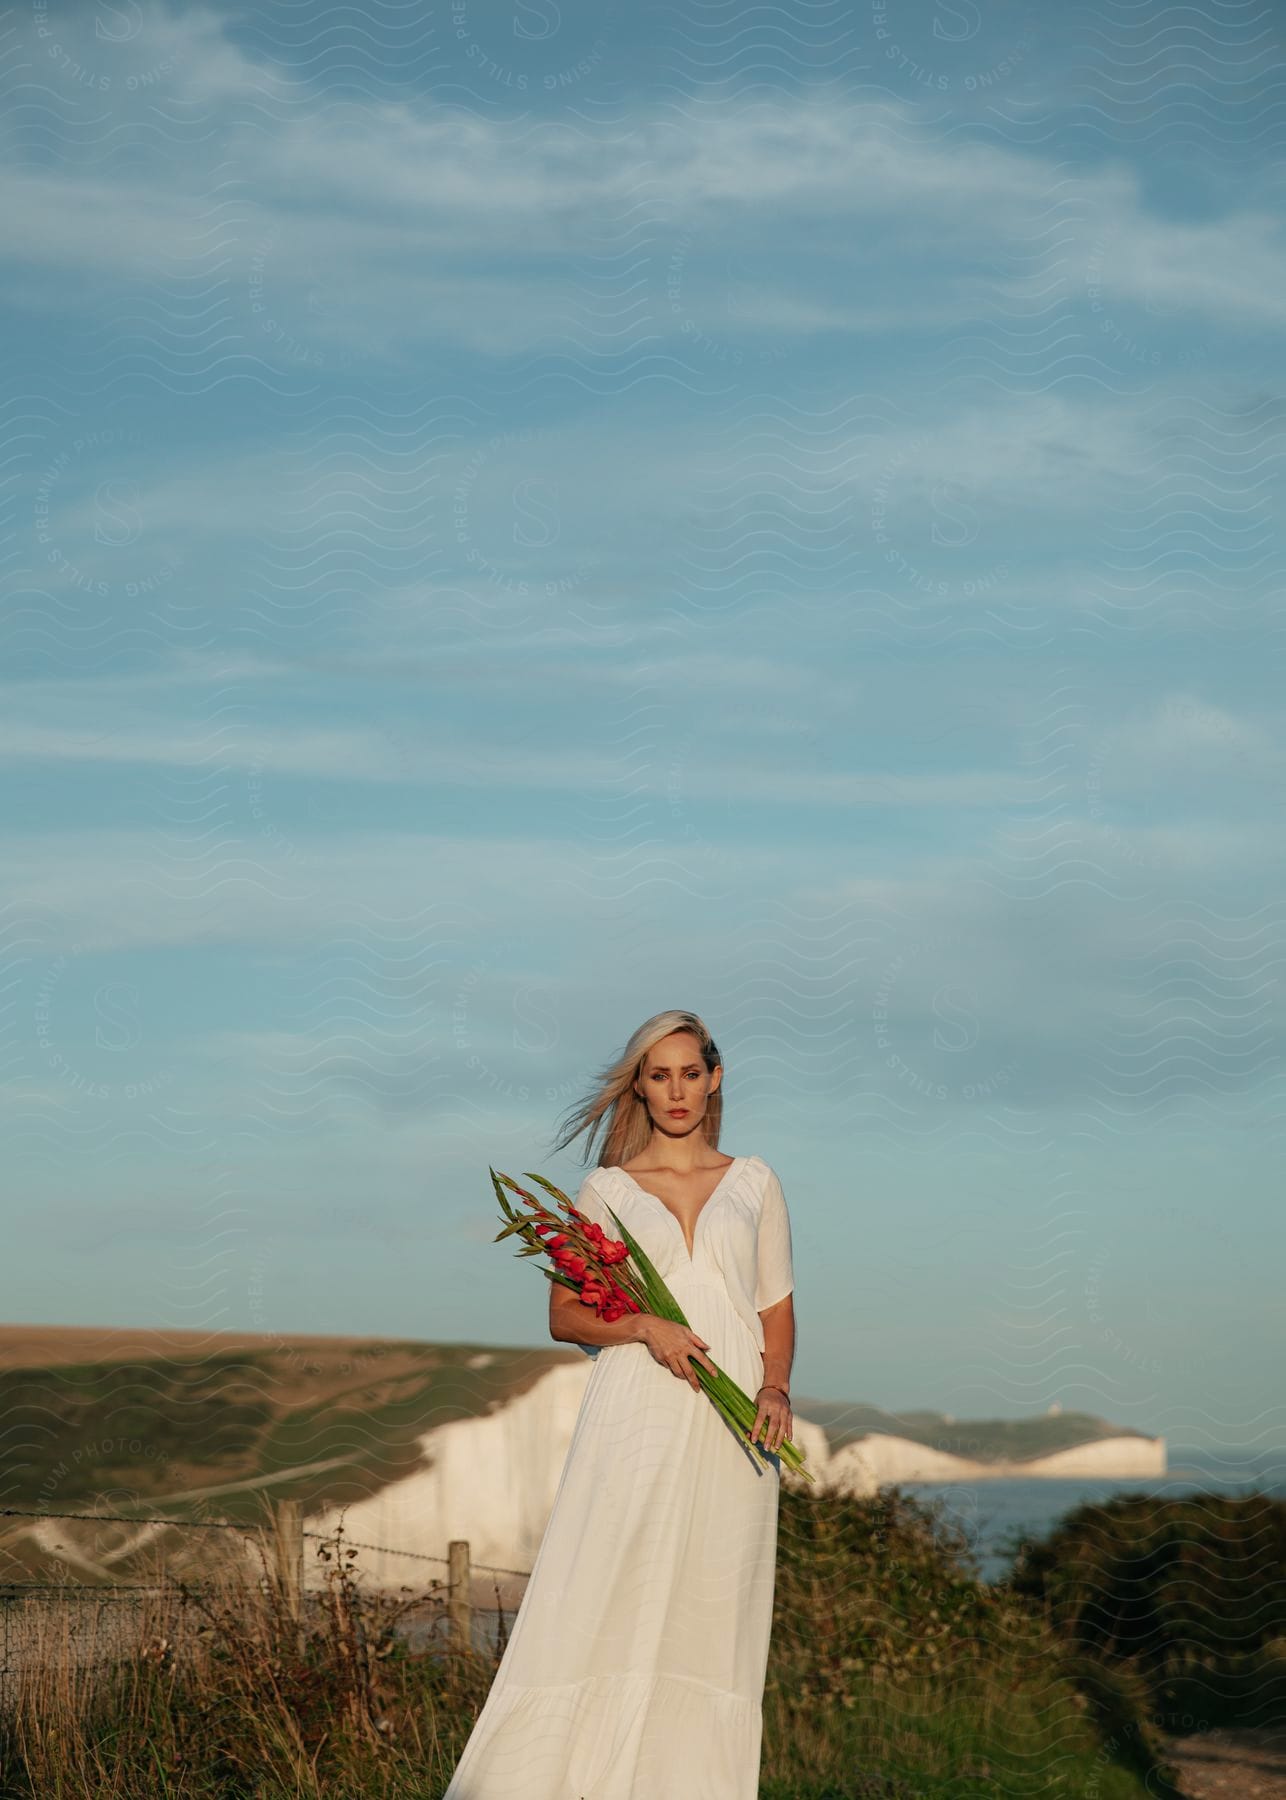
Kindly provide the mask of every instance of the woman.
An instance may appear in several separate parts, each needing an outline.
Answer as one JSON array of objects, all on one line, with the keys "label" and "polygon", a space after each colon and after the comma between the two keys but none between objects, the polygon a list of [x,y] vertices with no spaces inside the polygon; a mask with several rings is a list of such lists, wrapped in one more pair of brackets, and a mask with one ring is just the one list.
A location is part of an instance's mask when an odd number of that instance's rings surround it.
[{"label": "woman", "polygon": [[[780,1182],[762,1158],[719,1153],[722,1069],[716,1045],[696,1014],[669,1010],[641,1025],[554,1148],[608,1120],[602,1154],[577,1193],[577,1208],[616,1238],[610,1206],[651,1258],[690,1322],[690,1329],[645,1313],[606,1324],[565,1287],[551,1282],[549,1331],[556,1340],[579,1344],[594,1360],[545,1533],[498,1673],[443,1800],[754,1800],[758,1790],[764,1684],[772,1617],[780,1469],[775,1453],[793,1428],[789,1383],[794,1350],[793,1277],[789,1220]],[[753,1435],[772,1456],[769,1462],[722,1420],[700,1387],[692,1363],[723,1367],[758,1403]]]}]

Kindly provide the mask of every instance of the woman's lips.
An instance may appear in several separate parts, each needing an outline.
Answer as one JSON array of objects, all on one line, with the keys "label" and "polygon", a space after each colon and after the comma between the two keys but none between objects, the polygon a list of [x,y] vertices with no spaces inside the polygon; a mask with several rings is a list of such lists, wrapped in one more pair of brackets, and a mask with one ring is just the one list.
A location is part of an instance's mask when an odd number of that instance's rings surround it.
[{"label": "woman's lips", "polygon": [[687,1116],[687,1109],[670,1109],[669,1116],[674,1117],[680,1117]]}]

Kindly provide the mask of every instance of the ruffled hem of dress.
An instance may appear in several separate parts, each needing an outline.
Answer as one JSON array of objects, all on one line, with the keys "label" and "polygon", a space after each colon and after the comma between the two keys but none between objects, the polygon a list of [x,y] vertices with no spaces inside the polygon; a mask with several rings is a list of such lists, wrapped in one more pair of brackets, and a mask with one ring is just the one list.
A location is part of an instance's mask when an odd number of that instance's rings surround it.
[{"label": "ruffled hem of dress", "polygon": [[658,1800],[756,1800],[762,1733],[762,1704],[688,1676],[619,1672],[586,1677],[573,1683],[531,1686],[510,1683],[489,1699],[443,1800]]}]

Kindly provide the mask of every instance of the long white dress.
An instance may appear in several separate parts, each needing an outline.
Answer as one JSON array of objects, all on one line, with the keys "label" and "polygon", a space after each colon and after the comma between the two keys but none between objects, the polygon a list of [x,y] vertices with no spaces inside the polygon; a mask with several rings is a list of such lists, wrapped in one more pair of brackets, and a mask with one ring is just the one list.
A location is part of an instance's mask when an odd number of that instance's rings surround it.
[{"label": "long white dress", "polygon": [[[766,1462],[722,1420],[705,1394],[657,1363],[643,1343],[584,1348],[594,1359],[548,1522],[497,1675],[442,1800],[756,1800],[761,1755],[762,1701],[772,1620],[780,1472],[777,1456]],[[790,1226],[780,1182],[766,1161],[735,1157],[697,1217],[691,1257],[677,1217],[618,1166],[600,1166],[586,1175],[575,1204],[616,1237],[607,1202],[651,1258],[714,1360],[753,1397],[763,1379],[763,1329],[758,1314],[793,1290]]]}]

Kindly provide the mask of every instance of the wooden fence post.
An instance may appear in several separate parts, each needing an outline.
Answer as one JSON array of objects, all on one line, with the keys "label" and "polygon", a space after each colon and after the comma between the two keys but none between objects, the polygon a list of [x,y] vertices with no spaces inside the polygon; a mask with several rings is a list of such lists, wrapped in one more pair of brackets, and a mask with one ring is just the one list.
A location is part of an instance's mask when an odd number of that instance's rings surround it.
[{"label": "wooden fence post", "polygon": [[469,1540],[452,1540],[449,1544],[448,1566],[449,1570],[448,1615],[451,1640],[458,1649],[472,1649],[470,1549]]},{"label": "wooden fence post", "polygon": [[273,1504],[275,1527],[274,1542],[276,1571],[285,1610],[298,1632],[302,1622],[303,1553],[303,1522],[302,1503],[296,1500],[278,1499]]}]

